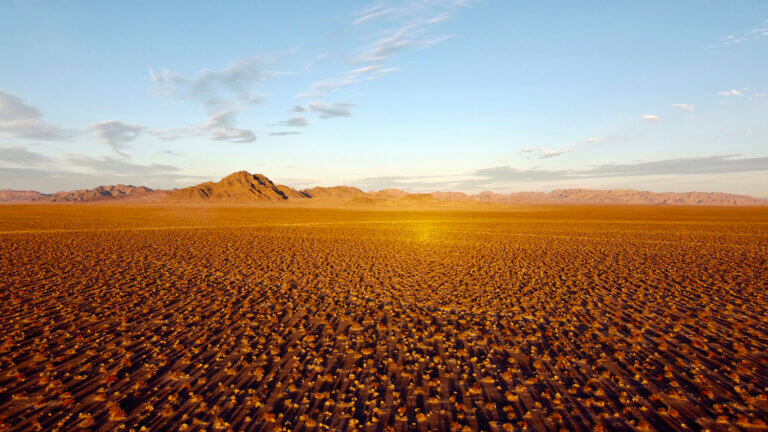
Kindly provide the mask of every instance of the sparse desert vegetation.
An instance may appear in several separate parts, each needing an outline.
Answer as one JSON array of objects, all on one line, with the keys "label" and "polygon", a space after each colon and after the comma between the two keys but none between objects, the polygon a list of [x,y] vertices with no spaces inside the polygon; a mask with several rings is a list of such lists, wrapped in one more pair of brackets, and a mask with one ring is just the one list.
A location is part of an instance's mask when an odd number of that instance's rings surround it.
[{"label": "sparse desert vegetation", "polygon": [[243,430],[441,431],[765,430],[768,409],[768,208],[594,207],[495,207],[477,211],[336,210],[315,208],[148,205],[17,205],[0,207],[0,430],[148,430],[152,431]]}]

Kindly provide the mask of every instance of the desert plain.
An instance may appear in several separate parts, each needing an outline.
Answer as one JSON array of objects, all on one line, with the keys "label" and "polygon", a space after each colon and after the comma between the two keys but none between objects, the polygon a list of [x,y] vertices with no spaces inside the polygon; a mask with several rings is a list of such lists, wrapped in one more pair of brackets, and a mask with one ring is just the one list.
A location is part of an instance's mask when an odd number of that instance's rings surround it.
[{"label": "desert plain", "polygon": [[146,204],[0,205],[0,430],[197,431],[207,430],[388,431],[424,430],[510,431],[514,430],[741,431],[766,430],[768,398],[768,207],[534,206],[420,209],[342,209],[306,207]]}]

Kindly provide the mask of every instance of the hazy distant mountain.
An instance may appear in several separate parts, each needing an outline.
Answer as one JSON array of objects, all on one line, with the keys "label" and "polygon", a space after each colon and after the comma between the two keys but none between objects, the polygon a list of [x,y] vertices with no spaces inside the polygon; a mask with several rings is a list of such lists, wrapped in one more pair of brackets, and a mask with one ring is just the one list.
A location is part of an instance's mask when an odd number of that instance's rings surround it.
[{"label": "hazy distant mountain", "polygon": [[132,200],[151,201],[161,196],[165,195],[167,191],[159,190],[155,190],[142,186],[125,185],[119,184],[118,185],[100,186],[93,189],[86,189],[70,191],[63,191],[50,194],[45,194],[35,191],[16,191],[7,189],[0,191],[0,202],[54,202],[58,203],[75,202],[93,202],[119,200]]},{"label": "hazy distant mountain", "polygon": [[319,200],[351,200],[351,199],[367,197],[369,195],[360,189],[354,187],[342,186],[337,186],[333,187],[317,187],[310,189],[301,190],[302,193],[311,198]]},{"label": "hazy distant mountain", "polygon": [[22,190],[0,189],[0,202],[21,202],[32,201],[40,199],[45,197],[45,195],[39,192],[30,190]]},{"label": "hazy distant mountain", "polygon": [[658,205],[703,205],[726,206],[745,206],[768,205],[768,200],[733,194],[693,192],[677,193],[670,192],[662,193],[656,193],[648,191],[621,190],[564,189],[566,190],[554,190],[548,193],[534,192],[526,192],[503,194],[486,191],[472,195],[453,192],[435,192],[431,194],[435,199],[445,202],[471,202],[505,204],[635,204]]},{"label": "hazy distant mountain", "polygon": [[51,202],[93,202],[119,200],[151,200],[151,198],[157,198],[167,193],[167,191],[158,191],[142,186],[138,186],[118,184],[118,185],[99,186],[93,189],[87,189],[71,191],[63,191],[48,195],[40,200]]},{"label": "hazy distant mountain", "polygon": [[265,176],[260,174],[251,174],[245,171],[240,171],[223,178],[218,182],[207,182],[173,191],[166,195],[165,200],[177,202],[197,202],[201,201],[218,202],[242,202],[265,201],[282,201],[290,199],[309,199],[307,195],[287,186],[275,184]]},{"label": "hazy distant mountain", "polygon": [[366,192],[358,188],[346,186],[318,187],[298,191],[288,186],[276,184],[264,175],[239,171],[223,178],[218,182],[207,182],[173,191],[153,190],[146,187],[126,185],[100,186],[94,189],[63,192],[48,195],[33,191],[0,190],[0,202],[93,202],[119,200],[147,202],[162,200],[170,202],[201,202],[246,203],[273,201],[281,202],[288,201],[346,206],[425,206],[478,203],[489,204],[588,204],[605,205],[614,204],[659,205],[767,206],[768,200],[735,194],[694,192],[676,193],[657,193],[648,191],[572,189],[555,190],[549,193],[537,192],[500,193],[487,191],[475,194],[456,192],[411,193],[397,189],[388,189]]}]

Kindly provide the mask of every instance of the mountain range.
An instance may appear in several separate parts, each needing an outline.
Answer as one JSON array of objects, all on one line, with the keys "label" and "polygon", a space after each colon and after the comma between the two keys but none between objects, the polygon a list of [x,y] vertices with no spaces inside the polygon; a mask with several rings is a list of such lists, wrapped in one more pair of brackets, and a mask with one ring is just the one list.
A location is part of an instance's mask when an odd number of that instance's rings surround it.
[{"label": "mountain range", "polygon": [[168,190],[154,190],[143,186],[121,185],[100,186],[96,188],[45,194],[36,191],[0,189],[0,202],[50,202],[54,203],[123,201],[134,202],[201,203],[234,203],[241,204],[267,202],[294,202],[352,206],[425,205],[466,204],[470,203],[489,204],[606,204],[759,206],[768,205],[768,200],[736,194],[695,192],[675,193],[671,192],[661,193],[623,189],[615,190],[569,189],[554,190],[548,193],[540,192],[498,193],[488,191],[475,194],[454,192],[411,193],[397,189],[388,189],[366,192],[358,188],[346,186],[325,187],[297,190],[285,185],[276,184],[262,174],[252,174],[246,171],[239,171],[225,177],[218,182],[210,181],[180,189]]}]

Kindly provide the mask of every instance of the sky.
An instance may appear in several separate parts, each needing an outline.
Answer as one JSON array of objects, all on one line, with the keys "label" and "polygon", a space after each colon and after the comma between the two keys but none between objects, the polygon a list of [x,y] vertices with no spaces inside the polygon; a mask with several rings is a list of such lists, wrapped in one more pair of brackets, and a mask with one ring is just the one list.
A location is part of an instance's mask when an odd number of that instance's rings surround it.
[{"label": "sky", "polygon": [[162,188],[182,187],[245,170],[297,188],[345,184],[369,190],[393,187],[416,192],[440,190],[513,192],[576,188],[730,192],[768,198],[768,1],[529,1],[495,0],[314,1],[191,1],[143,2],[0,0],[0,188],[31,189],[46,193],[120,183]]}]

